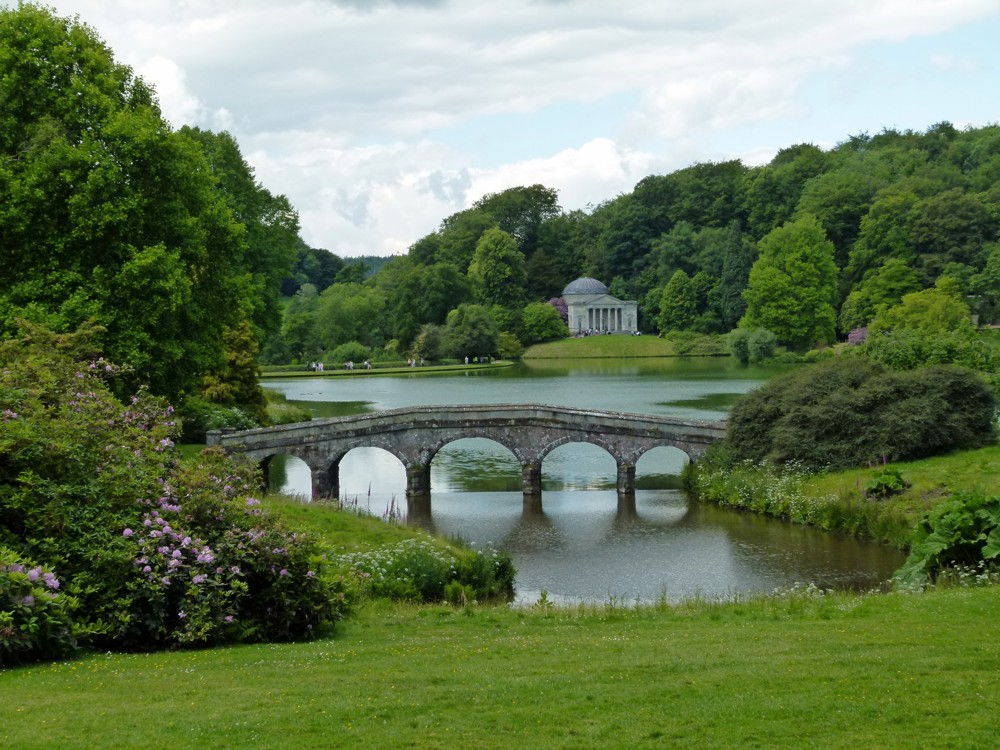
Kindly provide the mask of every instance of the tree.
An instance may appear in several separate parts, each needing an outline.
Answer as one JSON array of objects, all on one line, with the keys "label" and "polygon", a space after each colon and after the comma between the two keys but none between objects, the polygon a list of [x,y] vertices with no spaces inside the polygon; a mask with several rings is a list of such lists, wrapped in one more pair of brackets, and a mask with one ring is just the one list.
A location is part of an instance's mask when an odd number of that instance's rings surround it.
[{"label": "tree", "polygon": [[912,331],[927,336],[941,334],[956,333],[970,336],[975,332],[969,309],[956,282],[948,277],[942,277],[933,288],[904,295],[900,303],[883,311],[876,316],[869,327],[870,333],[877,333],[881,331]]},{"label": "tree", "polygon": [[368,347],[375,347],[381,345],[381,335],[379,327],[372,323],[380,320],[385,306],[385,299],[380,289],[353,283],[345,284],[335,283],[320,295],[316,315],[316,330],[321,345],[327,349],[333,349],[341,344],[356,341]]},{"label": "tree", "polygon": [[498,193],[487,194],[473,205],[473,209],[478,210],[492,217],[499,228],[511,235],[526,258],[530,259],[537,249],[539,232],[543,223],[559,214],[558,194],[556,190],[537,184],[528,187],[513,187]]},{"label": "tree", "polygon": [[448,313],[445,336],[445,348],[451,356],[461,359],[468,357],[491,356],[497,353],[500,331],[489,311],[481,305],[463,304]]},{"label": "tree", "polygon": [[845,332],[868,325],[876,315],[899,302],[904,294],[918,290],[920,286],[917,274],[909,265],[897,258],[888,258],[879,270],[867,278],[850,293],[841,308],[840,321],[841,330]]},{"label": "tree", "polygon": [[732,330],[746,311],[746,301],[742,295],[747,286],[750,272],[756,258],[756,247],[743,235],[738,222],[733,222],[729,228],[725,244],[721,274],[718,282],[709,294],[709,303],[718,316],[723,330]]},{"label": "tree", "polygon": [[693,323],[697,314],[697,301],[694,288],[691,280],[683,270],[677,270],[664,288],[660,300],[659,316],[657,320],[658,327],[661,333],[667,333],[671,331],[688,330]]},{"label": "tree", "polygon": [[0,12],[0,237],[0,336],[15,335],[18,316],[41,322],[64,332],[92,319],[104,327],[104,352],[133,371],[116,385],[126,392],[145,382],[157,393],[174,397],[197,390],[203,374],[223,365],[223,331],[267,308],[260,295],[273,277],[267,260],[259,268],[267,284],[257,284],[246,258],[247,228],[239,220],[199,142],[170,129],[158,110],[152,90],[127,67],[118,63],[93,30],[78,21],[57,18],[44,8],[27,4]]},{"label": "tree", "polygon": [[486,231],[479,240],[468,273],[469,278],[473,285],[476,300],[482,304],[489,305],[493,304],[516,307],[523,298],[527,277],[524,257],[511,236],[502,230],[494,228]]},{"label": "tree", "polygon": [[245,311],[261,339],[277,331],[281,323],[279,300],[282,284],[297,258],[297,249],[300,244],[298,215],[284,195],[274,195],[255,180],[253,170],[244,159],[236,141],[229,133],[215,133],[185,126],[178,133],[197,143],[209,162],[220,195],[245,230],[245,250],[240,263],[252,292],[242,297]]},{"label": "tree", "polygon": [[833,260],[834,249],[816,218],[805,215],[771,232],[759,242],[759,256],[750,273],[748,287],[744,295],[747,302],[747,311],[740,323],[742,328],[768,328],[784,343],[797,348],[808,346],[818,341],[833,342],[836,328],[837,268]]},{"label": "tree", "polygon": [[550,304],[545,302],[529,303],[524,309],[522,314],[521,339],[525,345],[547,340],[567,337],[569,333],[566,323],[562,319],[558,310]]}]

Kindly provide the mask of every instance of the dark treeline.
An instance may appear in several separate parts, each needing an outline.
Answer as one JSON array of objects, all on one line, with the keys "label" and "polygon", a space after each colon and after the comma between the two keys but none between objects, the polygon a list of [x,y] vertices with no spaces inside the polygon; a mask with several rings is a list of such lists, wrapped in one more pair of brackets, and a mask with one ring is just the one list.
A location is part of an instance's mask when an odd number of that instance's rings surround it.
[{"label": "dark treeline", "polygon": [[327,276],[310,276],[289,307],[279,345],[271,348],[273,361],[313,356],[354,340],[366,347],[410,351],[424,326],[446,326],[448,313],[464,303],[485,307],[499,327],[529,343],[537,336],[524,326],[523,306],[557,297],[568,281],[588,275],[606,282],[614,295],[640,302],[640,327],[649,333],[682,330],[722,334],[740,325],[771,328],[782,343],[803,348],[845,337],[909,293],[933,287],[942,276],[951,277],[981,322],[997,318],[1000,282],[1000,126],[960,130],[944,122],[921,132],[888,130],[851,137],[829,151],[805,143],[782,149],[769,164],[750,168],[737,161],[698,164],[669,174],[647,176],[631,190],[588,211],[562,211],[556,191],[540,185],[513,188],[481,198],[470,208],[445,218],[438,230],[414,242],[407,256],[392,259],[360,285],[348,278],[329,286]]}]

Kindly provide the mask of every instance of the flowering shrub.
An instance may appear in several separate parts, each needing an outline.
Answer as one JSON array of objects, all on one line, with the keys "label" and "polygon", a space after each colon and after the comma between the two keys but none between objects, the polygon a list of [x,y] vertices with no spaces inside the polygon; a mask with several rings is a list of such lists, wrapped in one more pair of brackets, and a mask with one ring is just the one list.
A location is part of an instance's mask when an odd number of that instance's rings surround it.
[{"label": "flowering shrub", "polygon": [[304,637],[342,616],[347,606],[345,583],[330,572],[315,542],[286,530],[261,510],[254,496],[260,486],[257,468],[209,450],[196,463],[181,465],[174,447],[177,431],[170,406],[142,391],[121,404],[110,390],[118,368],[98,358],[77,365],[77,357],[87,355],[83,336],[59,336],[31,328],[27,339],[0,343],[0,488],[0,544],[52,567],[66,591],[78,601],[74,625],[94,647],[144,649],[242,640],[271,640]]},{"label": "flowering shrub", "polygon": [[71,613],[75,602],[73,598],[60,591],[60,582],[53,572],[17,554],[8,548],[0,547],[0,667],[38,658],[62,656],[73,650],[75,643],[71,626]]},{"label": "flowering shrub", "polygon": [[512,597],[515,571],[508,555],[494,551],[480,552],[469,550],[457,554],[441,548],[427,540],[411,539],[369,552],[354,553],[341,556],[332,561],[357,577],[363,594],[373,597],[427,602],[459,598],[454,594],[456,582],[462,589],[461,599],[467,599],[469,595],[478,600]]}]

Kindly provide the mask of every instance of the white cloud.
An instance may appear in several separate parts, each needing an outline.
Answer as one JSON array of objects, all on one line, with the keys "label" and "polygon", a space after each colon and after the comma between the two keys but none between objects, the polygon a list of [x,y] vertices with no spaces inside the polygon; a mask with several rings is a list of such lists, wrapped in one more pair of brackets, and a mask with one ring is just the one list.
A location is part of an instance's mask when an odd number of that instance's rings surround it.
[{"label": "white cloud", "polygon": [[[721,0],[576,0],[572,2],[421,0],[290,0],[282,4],[260,0],[51,0],[61,15],[81,14],[124,61],[153,83],[170,123],[231,130],[267,189],[287,195],[299,211],[306,241],[345,254],[398,252],[485,193],[537,182],[558,189],[564,207],[574,208],[613,197],[653,171],[673,169],[701,160],[745,155],[754,160],[784,144],[773,134],[796,124],[832,121],[881,78],[858,59],[871,44],[898,46],[974,22],[1000,18],[997,0]],[[545,154],[533,147],[530,122],[551,118],[563,103],[594,107],[611,102],[629,102],[633,107],[574,124],[563,143],[553,142]],[[974,56],[943,46],[930,62],[946,75],[972,71]],[[450,143],[447,134],[474,122],[490,154]],[[818,102],[812,85],[823,76],[835,76],[832,92]],[[504,119],[516,113],[530,123],[515,136],[504,130]],[[892,122],[874,121],[868,111],[855,118],[873,132]],[[942,112],[923,126],[942,119],[968,120],[967,114]],[[746,132],[769,133],[756,143],[739,142]],[[830,134],[806,134],[804,140],[821,141]],[[545,133],[560,132],[546,119]]]}]

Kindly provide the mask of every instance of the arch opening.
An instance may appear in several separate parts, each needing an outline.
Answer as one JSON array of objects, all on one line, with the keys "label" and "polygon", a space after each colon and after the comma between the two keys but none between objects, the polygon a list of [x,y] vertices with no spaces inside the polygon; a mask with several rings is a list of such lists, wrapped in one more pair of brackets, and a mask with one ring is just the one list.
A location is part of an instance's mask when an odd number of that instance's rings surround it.
[{"label": "arch opening", "polygon": [[436,492],[472,492],[476,491],[499,492],[518,491],[521,487],[521,466],[516,456],[508,447],[491,438],[477,437],[456,439],[442,445],[433,456],[430,466],[430,481],[432,490]]},{"label": "arch opening", "polygon": [[331,470],[338,472],[339,500],[365,508],[374,514],[382,514],[382,506],[389,507],[395,500],[396,504],[404,500],[407,484],[406,468],[398,457],[389,451],[382,448],[365,446],[353,448],[344,454]]},{"label": "arch opening", "polygon": [[594,443],[581,441],[579,442],[564,442],[544,455],[542,462],[542,490],[614,490],[617,485],[617,464],[615,459],[607,449]]},{"label": "arch opening", "polygon": [[312,471],[306,462],[294,455],[279,453],[265,458],[261,463],[266,491],[270,493],[285,495],[304,500],[310,500],[312,496]]},{"label": "arch opening", "polygon": [[672,446],[658,446],[647,451],[636,461],[635,484],[637,490],[681,489],[681,474],[691,459],[683,450]]}]

